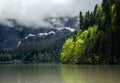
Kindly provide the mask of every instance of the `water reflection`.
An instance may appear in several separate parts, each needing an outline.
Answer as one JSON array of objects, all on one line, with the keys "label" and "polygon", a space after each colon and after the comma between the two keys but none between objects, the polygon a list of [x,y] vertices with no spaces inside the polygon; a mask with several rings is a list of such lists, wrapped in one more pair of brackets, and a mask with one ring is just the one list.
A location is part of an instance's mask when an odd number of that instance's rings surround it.
[{"label": "water reflection", "polygon": [[30,65],[17,65],[19,66],[15,65],[9,65],[8,67],[8,65],[0,67],[0,83],[62,83],[61,80],[62,82],[61,77],[60,67],[59,65],[55,65],[45,64],[47,65],[39,64],[41,65],[35,64],[37,65],[33,64],[35,65],[31,64],[32,65],[28,64]]},{"label": "water reflection", "polygon": [[0,65],[0,83],[119,83],[120,81],[119,76],[120,78],[120,66],[89,66],[85,65],[87,66],[68,65],[50,64],[31,64],[27,65],[23,64],[24,65]]},{"label": "water reflection", "polygon": [[119,79],[120,73],[120,67],[118,66],[83,66],[71,65],[67,66],[69,65],[65,65],[61,67],[62,69],[62,78],[64,82],[65,83],[119,83],[120,81],[120,77]]}]

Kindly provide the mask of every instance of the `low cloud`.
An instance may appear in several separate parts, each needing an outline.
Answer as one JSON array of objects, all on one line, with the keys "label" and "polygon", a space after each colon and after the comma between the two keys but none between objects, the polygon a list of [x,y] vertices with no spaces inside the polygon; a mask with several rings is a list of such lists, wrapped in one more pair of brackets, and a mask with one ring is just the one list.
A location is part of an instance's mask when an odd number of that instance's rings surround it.
[{"label": "low cloud", "polygon": [[37,27],[52,27],[52,26],[49,22],[45,21],[46,18],[53,17],[63,17],[74,16],[79,15],[79,11],[82,11],[84,13],[89,10],[91,11],[93,10],[95,5],[97,4],[101,4],[102,0],[0,0],[0,21],[3,25],[4,24],[11,26],[13,25],[10,20],[7,19],[12,19],[16,20],[17,23],[21,25],[29,26],[34,27],[32,26]]}]

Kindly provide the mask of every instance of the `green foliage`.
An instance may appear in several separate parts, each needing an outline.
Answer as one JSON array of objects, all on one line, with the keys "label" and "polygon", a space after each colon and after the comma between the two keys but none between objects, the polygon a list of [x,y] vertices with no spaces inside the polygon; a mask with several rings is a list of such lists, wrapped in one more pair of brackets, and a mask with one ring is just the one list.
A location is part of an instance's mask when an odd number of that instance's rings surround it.
[{"label": "green foliage", "polygon": [[68,39],[63,46],[63,47],[61,55],[62,58],[61,59],[63,62],[70,63],[83,64],[81,63],[98,64],[113,64],[120,63],[120,38],[119,40],[120,34],[120,0],[103,0],[103,1],[102,5],[98,7],[96,4],[94,11],[90,13],[89,11],[87,12],[86,13],[84,17],[82,14],[82,12],[80,12],[80,30],[76,32],[78,33],[75,36],[74,34],[75,39],[73,42],[73,38]]},{"label": "green foliage", "polygon": [[[58,39],[53,41],[51,40],[44,43],[45,44],[47,45],[43,46],[45,45],[39,45],[37,44],[36,46],[32,46],[33,45],[31,44],[25,45],[18,48],[10,52],[4,51],[1,50],[0,53],[0,61],[4,61],[2,60],[6,61],[13,60],[11,61],[16,60],[21,60],[25,62],[31,62],[29,63],[34,62],[38,62],[36,63],[41,62],[41,63],[44,62],[60,62],[60,52],[63,44],[65,40],[65,37],[61,38]],[[5,58],[3,57],[7,57],[9,58],[10,56],[10,59]],[[31,46],[33,47],[32,49]]]},{"label": "green foliage", "polygon": [[69,60],[73,58],[72,57],[74,53],[73,54],[74,49],[73,51],[74,47],[74,43],[72,39],[70,37],[63,46],[63,52],[61,53],[62,57],[61,55],[61,61],[62,59],[65,63],[69,63]]},{"label": "green foliage", "polygon": [[[69,34],[65,34],[64,37],[53,38],[52,40],[50,39],[49,41],[45,40],[39,41],[41,42],[33,43],[35,42],[30,43],[26,43],[23,45],[22,45],[15,49],[9,52],[8,52],[4,50],[0,50],[0,63],[2,60],[3,64],[5,62],[10,62],[11,60],[11,62],[15,60],[20,60],[24,62],[31,62],[29,63],[34,62],[38,63],[41,62],[41,63],[48,62],[52,62],[52,63],[56,62],[60,62],[60,54],[62,47],[62,46],[64,43],[66,39],[67,38],[69,37],[71,33],[67,33]],[[74,38],[73,36],[74,40],[76,39],[75,35]],[[77,32],[73,33],[76,34],[77,34]]]},{"label": "green foliage", "polygon": [[[120,0],[103,0],[103,2],[101,6],[96,5],[94,11],[92,12],[88,11],[84,16],[81,11],[80,14],[80,30],[74,32],[73,37],[67,39],[65,43],[64,43],[65,38],[57,39],[59,40],[49,41],[46,43],[43,42],[41,45],[37,44],[35,45],[37,46],[33,46],[32,45],[33,49],[31,49],[29,44],[25,46],[22,47],[22,46],[16,50],[12,52],[2,51],[0,51],[0,61],[22,60],[26,61],[35,62],[57,62],[61,60],[63,63],[76,64],[100,64],[120,64]],[[62,52],[61,50],[60,48],[62,48]],[[60,46],[62,46],[63,44],[63,47]]]},{"label": "green foliage", "polygon": [[0,53],[0,61],[11,61],[12,59],[12,55],[9,53]]},{"label": "green foliage", "polygon": [[[81,33],[81,32],[82,31],[78,32],[76,39],[76,41],[72,41],[74,40],[71,38],[68,39],[63,46],[63,50],[61,54],[61,60],[65,63],[80,63],[84,62],[84,59],[86,63],[88,63],[87,59],[90,59],[88,58],[90,57],[85,54],[89,52],[90,53],[88,48],[93,48],[93,45],[97,42],[91,42],[95,40],[96,40],[97,36],[97,26],[96,25],[92,27],[91,27],[87,30],[86,30]],[[88,44],[89,43],[91,44]]]}]

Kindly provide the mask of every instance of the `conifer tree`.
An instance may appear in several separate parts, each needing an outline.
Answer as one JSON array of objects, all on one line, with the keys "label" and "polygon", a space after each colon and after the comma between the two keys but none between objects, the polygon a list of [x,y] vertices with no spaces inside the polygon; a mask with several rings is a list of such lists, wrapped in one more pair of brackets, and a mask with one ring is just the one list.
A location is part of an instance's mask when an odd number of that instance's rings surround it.
[{"label": "conifer tree", "polygon": [[80,29],[83,30],[83,28],[84,20],[82,19],[84,19],[83,16],[82,12],[80,12]]}]

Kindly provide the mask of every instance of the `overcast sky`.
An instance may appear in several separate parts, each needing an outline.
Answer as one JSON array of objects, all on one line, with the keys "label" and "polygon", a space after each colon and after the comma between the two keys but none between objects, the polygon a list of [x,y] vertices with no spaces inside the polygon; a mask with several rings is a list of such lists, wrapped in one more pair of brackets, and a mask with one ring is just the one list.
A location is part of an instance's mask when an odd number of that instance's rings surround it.
[{"label": "overcast sky", "polygon": [[93,10],[95,5],[97,4],[101,4],[102,0],[0,0],[0,22],[6,24],[10,24],[10,22],[5,19],[14,19],[20,24],[28,26],[34,26],[32,25],[39,26],[50,26],[49,24],[44,21],[44,18],[53,16],[56,17],[61,17],[70,16],[79,15],[79,11],[82,11],[84,13],[89,10],[91,11]]}]

